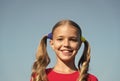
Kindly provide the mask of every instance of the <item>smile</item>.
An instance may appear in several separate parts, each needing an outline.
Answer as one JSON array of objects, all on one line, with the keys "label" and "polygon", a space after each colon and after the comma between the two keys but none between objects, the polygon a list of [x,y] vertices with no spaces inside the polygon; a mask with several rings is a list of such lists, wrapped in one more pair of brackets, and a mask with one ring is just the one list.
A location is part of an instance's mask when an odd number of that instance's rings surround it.
[{"label": "smile", "polygon": [[62,54],[66,56],[68,56],[72,55],[73,51],[71,50],[61,50]]}]

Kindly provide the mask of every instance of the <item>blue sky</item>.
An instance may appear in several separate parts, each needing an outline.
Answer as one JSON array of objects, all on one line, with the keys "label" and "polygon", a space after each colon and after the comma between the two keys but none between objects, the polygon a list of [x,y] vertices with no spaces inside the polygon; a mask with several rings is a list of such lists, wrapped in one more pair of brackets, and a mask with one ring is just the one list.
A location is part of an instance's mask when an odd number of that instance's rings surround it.
[{"label": "blue sky", "polygon": [[[97,76],[99,80],[100,81],[116,81],[120,80],[119,74],[120,72],[119,68],[120,68],[119,60],[120,54],[119,55],[120,46],[120,42],[119,44],[120,38],[120,4],[119,6],[120,2],[119,0],[50,0],[52,1],[44,0],[0,0],[0,81],[29,81],[31,72],[31,68],[33,63],[35,59],[35,53],[37,49],[40,40],[42,36],[49,33],[55,23],[62,19],[69,19],[73,20],[78,23],[81,27],[84,36],[89,42],[91,46],[91,57],[90,68],[89,72]],[[55,57],[54,53],[50,47],[48,42],[48,50],[51,61],[50,65],[47,67],[53,67],[55,63]],[[82,50],[80,50],[78,55],[76,59],[76,65],[80,55]]]}]

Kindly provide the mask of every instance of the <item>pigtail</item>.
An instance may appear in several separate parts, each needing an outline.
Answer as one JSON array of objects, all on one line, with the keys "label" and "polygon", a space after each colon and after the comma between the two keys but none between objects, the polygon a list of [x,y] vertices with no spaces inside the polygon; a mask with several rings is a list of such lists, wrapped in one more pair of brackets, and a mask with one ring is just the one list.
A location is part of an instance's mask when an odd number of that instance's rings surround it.
[{"label": "pigtail", "polygon": [[45,70],[50,61],[47,51],[46,47],[47,45],[47,36],[45,36],[41,39],[40,46],[39,44],[38,49],[36,55],[36,59],[33,65],[32,72],[32,76],[31,74],[32,78],[32,81],[47,81],[47,76]]},{"label": "pigtail", "polygon": [[82,55],[78,63],[78,66],[80,73],[78,80],[79,81],[87,81],[88,69],[89,69],[90,55],[90,46],[87,40],[86,40],[82,43],[84,43],[84,50]]}]

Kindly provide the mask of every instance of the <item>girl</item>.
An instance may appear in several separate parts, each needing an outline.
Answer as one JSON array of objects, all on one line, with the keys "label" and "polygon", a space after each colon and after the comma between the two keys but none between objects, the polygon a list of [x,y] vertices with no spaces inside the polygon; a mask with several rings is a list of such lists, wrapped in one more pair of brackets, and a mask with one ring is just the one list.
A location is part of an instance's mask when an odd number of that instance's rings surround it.
[{"label": "girl", "polygon": [[[98,81],[96,77],[93,75],[88,73],[89,64],[90,60],[90,46],[87,40],[84,40],[86,39],[82,37],[82,32],[78,24],[71,20],[62,20],[55,24],[55,26],[53,28],[51,33],[47,35],[42,38],[36,54],[36,59],[33,65],[31,77],[31,81]],[[50,45],[55,52],[57,61],[54,67],[46,69],[50,61],[50,59],[47,52],[46,48],[47,44],[47,39],[50,39]],[[82,43],[84,43],[84,50],[78,63],[78,67],[75,66],[75,56],[76,56],[78,51],[80,48]]]}]

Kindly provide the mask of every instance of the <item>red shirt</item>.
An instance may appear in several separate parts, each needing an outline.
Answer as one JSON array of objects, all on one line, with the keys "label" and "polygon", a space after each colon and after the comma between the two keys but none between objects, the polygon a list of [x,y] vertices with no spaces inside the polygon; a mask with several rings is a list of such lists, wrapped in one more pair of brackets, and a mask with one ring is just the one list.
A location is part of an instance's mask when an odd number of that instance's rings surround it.
[{"label": "red shirt", "polygon": [[[77,71],[73,73],[69,74],[64,74],[58,73],[54,71],[51,69],[47,69],[46,72],[47,73],[48,81],[77,81],[79,74],[79,72]],[[87,81],[98,81],[96,77],[94,75],[90,74],[89,73]]]},{"label": "red shirt", "polygon": [[[69,74],[64,74],[58,73],[54,71],[50,68],[46,70],[46,74],[47,74],[48,81],[77,81],[79,74],[79,72],[77,71],[73,73]],[[88,74],[88,77],[87,81],[98,81],[98,80],[94,75],[90,74]],[[37,76],[35,75],[32,77],[35,78]],[[29,80],[32,81],[32,80],[33,79]]]}]

